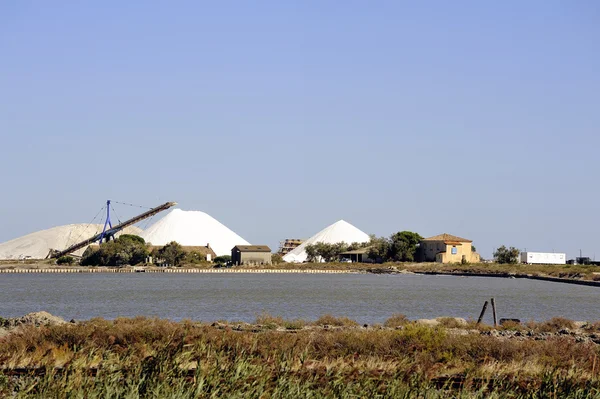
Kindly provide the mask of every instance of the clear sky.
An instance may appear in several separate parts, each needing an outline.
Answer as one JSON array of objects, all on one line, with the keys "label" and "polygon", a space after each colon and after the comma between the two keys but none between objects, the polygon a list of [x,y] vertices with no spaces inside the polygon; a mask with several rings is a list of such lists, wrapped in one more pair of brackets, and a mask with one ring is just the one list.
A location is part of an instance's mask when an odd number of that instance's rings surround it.
[{"label": "clear sky", "polygon": [[[428,236],[446,232],[471,239],[485,258],[502,244],[538,251],[556,251],[600,257],[600,3],[596,1],[531,1],[432,1],[428,2],[300,1],[221,2],[113,1],[89,2],[55,1],[0,2],[0,120],[1,150],[0,242],[60,224],[89,222],[107,199],[151,206],[174,200],[185,210],[204,210],[252,243],[275,246],[286,237],[306,238],[341,218],[369,233],[384,235],[407,229]],[[135,214],[137,209],[115,206],[122,219]]]}]

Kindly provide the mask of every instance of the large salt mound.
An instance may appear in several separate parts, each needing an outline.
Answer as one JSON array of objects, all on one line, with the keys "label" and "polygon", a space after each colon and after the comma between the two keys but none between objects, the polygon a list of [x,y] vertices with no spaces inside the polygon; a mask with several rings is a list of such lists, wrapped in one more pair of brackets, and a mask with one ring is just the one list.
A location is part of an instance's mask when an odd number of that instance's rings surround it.
[{"label": "large salt mound", "polygon": [[306,246],[320,242],[332,244],[342,242],[349,244],[357,242],[360,243],[369,242],[370,238],[367,234],[357,228],[344,220],[340,220],[322,230],[304,242],[299,246],[284,256],[283,260],[287,262],[301,263],[307,260]]},{"label": "large salt mound", "polygon": [[161,219],[145,230],[141,236],[149,243],[155,246],[160,246],[168,244],[170,242],[175,241],[184,246],[203,246],[210,245],[217,256],[230,255],[233,247],[237,245],[250,245],[247,241],[206,213],[198,211],[184,211],[180,209],[174,209]]},{"label": "large salt mound", "polygon": [[[0,259],[22,259],[26,258],[39,259],[45,259],[49,253],[50,249],[63,250],[74,244],[89,238],[101,232],[104,226],[100,224],[70,224],[36,232],[5,242],[0,244]],[[122,233],[140,235],[142,230],[135,226],[130,226],[123,230]],[[76,255],[81,256],[87,247],[85,247],[73,253]]]}]

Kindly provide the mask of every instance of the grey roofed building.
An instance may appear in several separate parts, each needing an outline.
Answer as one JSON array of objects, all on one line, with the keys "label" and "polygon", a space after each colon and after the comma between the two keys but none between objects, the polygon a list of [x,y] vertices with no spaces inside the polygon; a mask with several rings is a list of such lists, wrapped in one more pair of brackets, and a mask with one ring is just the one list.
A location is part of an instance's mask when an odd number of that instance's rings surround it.
[{"label": "grey roofed building", "polygon": [[237,245],[232,249],[231,256],[233,265],[257,265],[272,264],[272,258],[271,249],[265,245]]},{"label": "grey roofed building", "polygon": [[368,253],[371,247],[365,247],[354,250],[345,252],[340,254],[341,257],[349,259],[351,262],[366,263],[371,263],[374,261],[368,257]]}]

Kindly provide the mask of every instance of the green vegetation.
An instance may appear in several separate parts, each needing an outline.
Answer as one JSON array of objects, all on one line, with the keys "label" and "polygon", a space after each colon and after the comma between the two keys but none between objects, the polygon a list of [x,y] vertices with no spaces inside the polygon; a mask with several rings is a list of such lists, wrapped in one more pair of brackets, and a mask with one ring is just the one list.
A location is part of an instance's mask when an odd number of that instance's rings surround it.
[{"label": "green vegetation", "polygon": [[96,248],[91,246],[86,250],[80,263],[83,266],[111,266],[134,265],[145,262],[149,254],[149,250],[143,238],[135,235],[123,234],[114,240],[102,244]]},{"label": "green vegetation", "polygon": [[75,259],[71,256],[67,255],[59,257],[56,261],[56,264],[61,265],[71,265],[75,263]]},{"label": "green vegetation", "polygon": [[183,248],[178,242],[172,241],[161,248],[152,252],[155,256],[155,257],[162,260],[166,263],[170,265],[177,266],[183,263],[186,257],[186,253]]},{"label": "green vegetation", "polygon": [[284,261],[282,255],[275,253],[276,254],[272,254],[272,264],[276,264],[283,263]]},{"label": "green vegetation", "polygon": [[324,262],[339,261],[340,253],[347,251],[348,245],[343,242],[332,244],[330,243],[319,242],[307,245],[305,248],[309,261],[315,261],[321,258]]},{"label": "green vegetation", "polygon": [[221,255],[223,256],[218,256],[214,258],[214,263],[221,266],[225,265],[230,264],[230,263],[232,259],[230,255]]},{"label": "green vegetation", "polygon": [[372,236],[369,245],[370,248],[368,254],[370,258],[380,263],[387,262],[410,262],[415,261],[419,242],[424,238],[417,233],[407,231],[403,231],[391,235],[389,238],[381,237],[379,238]]},{"label": "green vegetation", "polygon": [[[95,319],[83,323],[41,327],[26,326],[0,339],[0,397],[30,398],[67,397],[104,398],[217,398],[355,398],[359,397],[380,398],[595,398],[600,397],[600,384],[597,359],[600,352],[596,344],[580,342],[568,336],[539,340],[501,339],[485,334],[456,335],[444,328],[432,328],[404,321],[395,315],[394,329],[349,327],[328,328],[301,327],[301,323],[275,319],[278,327],[289,323],[291,328],[281,332],[273,328],[242,330],[183,321],[178,323],[164,320],[142,318],[107,320]],[[32,369],[31,373],[8,378],[10,371],[19,368]]]},{"label": "green vegetation", "polygon": [[195,265],[202,264],[207,262],[206,257],[206,255],[200,252],[196,251],[190,251],[185,254],[185,257],[182,263],[186,264]]},{"label": "green vegetation", "polygon": [[401,314],[394,314],[384,322],[384,326],[389,328],[393,328],[405,325],[405,324],[409,323],[409,320],[405,315]]},{"label": "green vegetation", "polygon": [[314,323],[314,325],[321,326],[329,326],[348,327],[357,326],[358,324],[357,322],[346,317],[335,317],[329,314],[326,314],[317,319]]},{"label": "green vegetation", "polygon": [[354,250],[368,246],[370,243],[357,243],[357,242],[349,244],[342,242],[332,244],[330,243],[319,242],[307,245],[305,248],[309,261],[314,261],[321,260],[325,262],[331,262],[340,261],[340,255],[345,252]]},{"label": "green vegetation", "polygon": [[493,255],[496,262],[502,264],[517,264],[519,260],[520,251],[516,248],[512,247],[508,248],[503,245],[495,251]]}]

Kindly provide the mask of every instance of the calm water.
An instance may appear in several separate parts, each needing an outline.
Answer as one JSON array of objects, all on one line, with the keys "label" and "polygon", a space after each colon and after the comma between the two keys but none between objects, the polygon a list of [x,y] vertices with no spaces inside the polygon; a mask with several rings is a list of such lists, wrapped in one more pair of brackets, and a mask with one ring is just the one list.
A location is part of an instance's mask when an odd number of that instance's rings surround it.
[{"label": "calm water", "polygon": [[252,321],[263,311],[288,318],[301,318],[313,320],[326,313],[349,317],[363,323],[382,322],[393,313],[403,313],[412,319],[451,316],[476,319],[484,301],[494,296],[497,300],[499,317],[512,317],[524,320],[545,320],[555,316],[562,316],[577,320],[600,320],[600,288],[518,279],[441,276],[391,275],[230,274],[137,274],[6,274],[0,275],[0,317],[14,317],[35,311],[44,310],[67,319],[110,318],[141,315],[173,319]]}]

